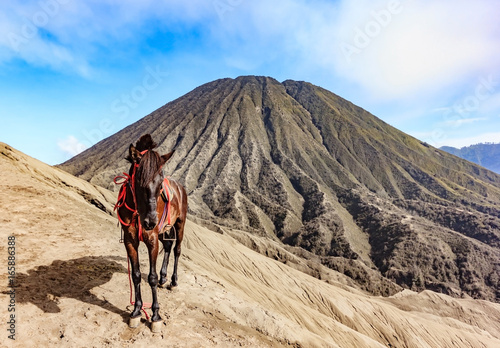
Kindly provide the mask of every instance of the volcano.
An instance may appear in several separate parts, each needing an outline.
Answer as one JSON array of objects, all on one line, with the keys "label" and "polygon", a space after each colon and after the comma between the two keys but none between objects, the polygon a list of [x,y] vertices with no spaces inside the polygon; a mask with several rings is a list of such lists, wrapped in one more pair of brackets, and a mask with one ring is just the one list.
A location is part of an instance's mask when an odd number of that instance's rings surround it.
[{"label": "volcano", "polygon": [[500,303],[500,175],[435,148],[396,129],[368,112],[331,92],[309,83],[288,80],[281,83],[269,77],[244,76],[210,82],[167,104],[59,166],[70,173],[105,188],[114,189],[113,178],[129,168],[125,158],[130,144],[147,132],[157,141],[160,154],[175,150],[164,171],[183,184],[189,195],[190,216],[194,220],[222,233],[229,233],[260,252],[284,262],[279,253],[270,252],[249,241],[246,232],[269,238],[300,257],[341,272],[350,277],[364,289],[374,294],[390,295],[404,288],[418,291],[427,289],[458,297],[468,296]]}]

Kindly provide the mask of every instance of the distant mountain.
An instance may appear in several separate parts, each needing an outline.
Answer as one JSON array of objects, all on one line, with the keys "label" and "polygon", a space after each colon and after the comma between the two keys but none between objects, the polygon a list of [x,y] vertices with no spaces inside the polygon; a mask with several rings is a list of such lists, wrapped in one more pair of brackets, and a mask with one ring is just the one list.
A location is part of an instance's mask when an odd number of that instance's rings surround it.
[{"label": "distant mountain", "polygon": [[[266,236],[280,243],[301,257],[320,260],[324,265],[350,276],[365,289],[375,294],[392,294],[401,286],[415,290],[429,289],[455,296],[468,296],[500,302],[500,175],[432,147],[390,126],[368,112],[326,90],[308,83],[288,80],[281,83],[269,77],[246,76],[235,79],[222,79],[201,86],[147,116],[64,163],[60,167],[95,184],[114,189],[113,177],[129,168],[125,158],[129,144],[148,132],[159,144],[160,153],[177,149],[164,171],[183,182],[189,192],[191,217],[222,229],[241,230]],[[280,255],[258,250],[285,262]],[[248,243],[257,250],[257,245]]]},{"label": "distant mountain", "polygon": [[473,145],[467,147],[463,147],[459,149],[454,147],[444,146],[439,149],[441,149],[459,157],[478,164],[497,173],[500,173],[500,143],[496,144],[492,143],[483,143],[479,144]]}]

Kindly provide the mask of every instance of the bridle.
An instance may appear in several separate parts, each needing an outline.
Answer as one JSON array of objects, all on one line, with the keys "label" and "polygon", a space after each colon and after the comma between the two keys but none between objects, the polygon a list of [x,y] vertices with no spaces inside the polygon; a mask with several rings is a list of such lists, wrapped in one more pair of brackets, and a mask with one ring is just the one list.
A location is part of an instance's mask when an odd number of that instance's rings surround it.
[{"label": "bridle", "polygon": [[[124,226],[129,226],[134,225],[138,230],[138,235],[139,241],[143,241],[143,229],[137,208],[138,207],[135,188],[135,179],[136,171],[139,166],[138,162],[134,164],[131,175],[124,173],[114,178],[114,183],[118,185],[122,185],[119,192],[117,202],[114,207],[117,212],[117,216],[120,223]],[[165,178],[163,182],[159,197],[162,197],[165,202],[163,212],[159,222],[159,233],[161,233],[164,227],[172,226],[171,223],[170,209],[171,201],[170,193],[168,188],[169,184],[169,179]],[[133,213],[130,223],[126,223],[120,216],[117,209],[123,206]],[[127,185],[129,186],[131,191],[135,208],[131,208],[126,202],[127,189]],[[139,153],[143,156],[148,150],[143,151]],[[121,238],[120,242],[123,242],[123,238]]]},{"label": "bridle", "polygon": [[[128,226],[135,225],[138,229],[138,235],[139,241],[143,241],[143,228],[139,217],[137,200],[136,195],[135,179],[136,171],[139,166],[139,163],[134,163],[132,172],[132,176],[126,173],[122,173],[123,175],[116,176],[114,179],[114,183],[118,185],[122,185],[119,192],[117,202],[114,207],[114,211],[123,206],[133,213],[132,220],[128,223],[124,222],[117,210],[117,216],[120,223],[124,226]],[[128,206],[126,202],[127,189],[127,185],[129,186],[132,193],[133,200],[134,204],[134,209]],[[164,212],[162,215],[162,221],[166,210],[167,210],[167,204],[165,204]],[[139,153],[143,155],[149,151],[145,150]]]}]

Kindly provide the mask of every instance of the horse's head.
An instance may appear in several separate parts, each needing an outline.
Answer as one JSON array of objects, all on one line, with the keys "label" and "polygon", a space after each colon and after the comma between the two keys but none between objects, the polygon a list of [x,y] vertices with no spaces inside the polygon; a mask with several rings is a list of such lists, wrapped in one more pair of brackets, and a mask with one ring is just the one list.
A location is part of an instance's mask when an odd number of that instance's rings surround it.
[{"label": "horse's head", "polygon": [[157,202],[161,189],[164,176],[162,167],[172,155],[174,151],[164,155],[160,155],[153,149],[156,145],[149,134],[141,137],[135,147],[132,143],[129,148],[129,155],[128,159],[136,168],[134,182],[137,205],[137,209],[142,226],[147,230],[152,230],[158,224],[157,209]]}]

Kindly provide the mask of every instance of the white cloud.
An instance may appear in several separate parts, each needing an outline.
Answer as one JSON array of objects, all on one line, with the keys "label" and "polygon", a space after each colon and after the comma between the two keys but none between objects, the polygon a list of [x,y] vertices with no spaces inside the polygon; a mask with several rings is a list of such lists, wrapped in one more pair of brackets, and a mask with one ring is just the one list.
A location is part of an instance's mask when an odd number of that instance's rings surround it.
[{"label": "white cloud", "polygon": [[58,70],[70,70],[84,76],[88,76],[90,68],[85,56],[81,55],[76,48],[82,45],[81,40],[75,37],[72,38],[73,42],[66,42],[62,39],[66,33],[73,30],[61,27],[59,23],[67,21],[67,17],[71,17],[71,10],[72,2],[68,0],[48,0],[39,2],[31,1],[21,3],[7,2],[2,2],[0,6],[0,63],[16,58],[35,66],[46,66]]},{"label": "white cloud", "polygon": [[[418,96],[430,92],[452,87],[472,76],[488,75],[500,67],[497,57],[500,53],[500,47],[497,43],[500,35],[497,24],[498,3],[490,0],[481,0],[472,2],[463,0],[453,1],[444,0],[436,1],[376,1],[361,0],[343,2],[341,19],[335,29],[338,41],[352,45],[359,50],[347,58],[341,49],[331,51],[331,63],[335,68],[337,73],[357,83],[377,98],[389,99],[410,97],[414,94]],[[399,3],[400,7],[389,16],[391,3]]]},{"label": "white cloud", "polygon": [[[82,76],[92,76],[92,60],[102,58],[95,53],[115,42],[129,42],[131,48],[157,29],[167,28],[175,33],[193,25],[208,38],[208,45],[224,57],[220,61],[239,69],[256,71],[272,62],[283,62],[283,72],[290,75],[290,71],[317,71],[355,85],[361,92],[379,100],[416,99],[451,90],[471,79],[500,73],[500,30],[497,24],[498,0],[492,0],[348,0],[330,1],[282,0],[270,1],[226,0],[172,0],[168,1],[104,0],[75,1],[65,0],[31,1],[23,2],[1,2],[0,7],[0,61],[18,57],[31,64],[47,65],[55,69],[72,69]],[[20,34],[36,21],[43,23],[44,12],[48,21],[18,50],[12,49],[11,33]],[[52,11],[46,10],[41,3],[60,3]],[[353,46],[357,50],[346,58],[345,45]]]},{"label": "white cloud", "polygon": [[[247,61],[258,67],[274,60],[280,60],[297,70],[322,69],[323,74],[330,74],[334,79],[340,77],[358,86],[360,92],[380,101],[398,99],[419,100],[439,94],[455,95],[464,84],[481,77],[500,74],[500,62],[497,58],[500,54],[500,29],[497,24],[498,0],[479,0],[472,2],[468,0],[341,0],[336,2],[295,0],[278,0],[274,2],[255,1],[242,3],[224,17],[221,26],[216,20],[211,27],[211,33],[227,53],[229,63]],[[355,49],[352,54],[345,53],[348,46]]]},{"label": "white cloud", "polygon": [[447,139],[435,145],[432,145],[440,147],[443,146],[450,146],[458,148],[475,144],[488,142],[495,143],[500,143],[500,132],[489,132],[474,136],[461,138],[453,138]]},{"label": "white cloud", "polygon": [[132,0],[94,0],[84,1],[62,0],[30,0],[22,2],[5,1],[0,3],[0,63],[17,58],[35,66],[47,66],[55,70],[72,71],[85,77],[92,76],[91,61],[100,58],[97,53],[105,47],[111,50],[113,45],[118,42],[133,44],[143,39],[143,32],[158,30],[162,26],[175,25],[179,22],[193,22],[202,19],[208,8],[215,14],[210,2],[199,0],[186,1],[174,0],[160,2],[151,0],[138,1]]},{"label": "white cloud", "polygon": [[59,149],[63,151],[66,155],[74,156],[82,152],[86,149],[86,146],[82,143],[75,137],[72,135],[70,135],[66,138],[58,141],[57,145],[58,145]]},{"label": "white cloud", "polygon": [[484,121],[488,120],[488,118],[482,117],[477,117],[475,118],[460,118],[452,120],[448,120],[444,122],[444,125],[449,127],[453,127],[454,128],[459,127],[465,124],[470,124],[482,121]]},{"label": "white cloud", "polygon": [[432,113],[443,113],[452,111],[452,108],[450,107],[437,107],[439,108],[435,108],[429,111]]}]

